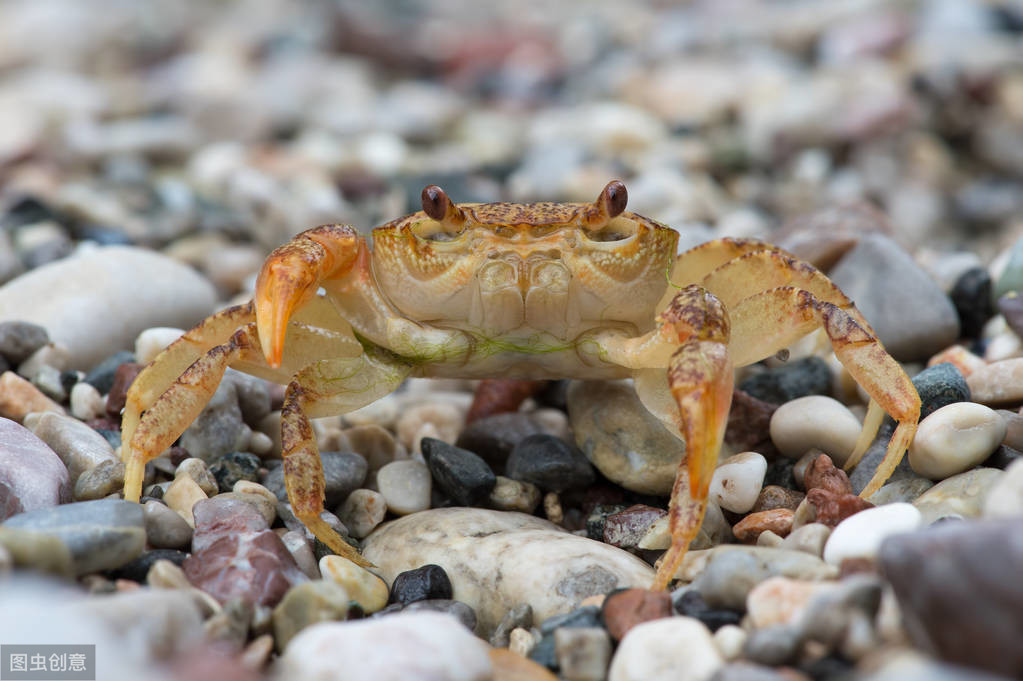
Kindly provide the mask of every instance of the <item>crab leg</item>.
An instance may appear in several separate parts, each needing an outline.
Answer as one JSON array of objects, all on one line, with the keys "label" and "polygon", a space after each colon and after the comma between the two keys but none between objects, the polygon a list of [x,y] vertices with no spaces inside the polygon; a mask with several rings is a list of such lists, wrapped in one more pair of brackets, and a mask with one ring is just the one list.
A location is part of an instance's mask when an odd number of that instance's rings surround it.
[{"label": "crab leg", "polygon": [[674,576],[690,543],[699,530],[706,510],[708,492],[722,442],[732,395],[733,369],[728,354],[729,320],[727,312],[716,297],[700,286],[691,285],[682,289],[659,317],[660,326],[675,334],[680,345],[670,359],[668,370],[668,384],[681,416],[683,434],[687,445],[685,459],[679,465],[669,504],[669,521],[673,543],[660,561],[653,588],[662,591]]}]

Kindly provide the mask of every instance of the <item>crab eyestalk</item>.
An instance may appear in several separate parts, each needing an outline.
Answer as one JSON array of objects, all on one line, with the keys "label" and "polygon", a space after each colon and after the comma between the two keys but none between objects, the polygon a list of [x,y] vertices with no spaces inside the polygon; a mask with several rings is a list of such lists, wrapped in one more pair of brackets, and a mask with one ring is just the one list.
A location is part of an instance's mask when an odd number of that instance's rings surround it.
[{"label": "crab eyestalk", "polygon": [[444,232],[451,234],[458,234],[463,230],[466,220],[466,215],[447,195],[438,185],[429,185],[422,190],[422,207],[425,214],[440,224]]},{"label": "crab eyestalk", "polygon": [[585,209],[579,221],[586,230],[595,231],[607,226],[610,221],[624,212],[628,201],[628,194],[624,183],[619,180],[613,180],[607,184],[593,203]]}]

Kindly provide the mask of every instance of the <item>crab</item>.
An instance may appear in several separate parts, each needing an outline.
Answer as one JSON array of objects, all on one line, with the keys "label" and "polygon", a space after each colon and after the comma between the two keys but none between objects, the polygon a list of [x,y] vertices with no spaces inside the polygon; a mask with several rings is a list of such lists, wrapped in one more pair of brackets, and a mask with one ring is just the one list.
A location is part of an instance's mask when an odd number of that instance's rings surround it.
[{"label": "crab", "polygon": [[296,516],[329,548],[361,565],[369,564],[322,519],[324,488],[322,466],[309,418],[348,413],[393,392],[407,377],[631,379],[643,404],[687,444],[668,501],[671,544],[659,562],[652,589],[666,589],[701,525],[733,395],[734,368],[769,358],[810,332],[823,330],[840,362],[871,397],[861,433],[847,466],[854,465],[868,448],[886,412],[898,422],[883,459],[861,496],[869,496],[887,480],[912,440],[919,416],[920,398],[901,366],[889,355],[855,305],[819,270],[770,244],[752,239],[721,238],[676,255],[678,232],[626,209],[627,191],[622,181],[611,181],[593,203],[456,204],[436,185],[422,191],[422,210],[373,230],[372,244],[348,225],[326,225],[307,230],[272,252],[261,268],[252,302],[216,312],[171,344],[141,372],[128,391],[122,426],[126,500],[139,500],[145,463],[167,449],[202,410],[229,366],[287,386],[281,414],[283,468],[287,495]]}]

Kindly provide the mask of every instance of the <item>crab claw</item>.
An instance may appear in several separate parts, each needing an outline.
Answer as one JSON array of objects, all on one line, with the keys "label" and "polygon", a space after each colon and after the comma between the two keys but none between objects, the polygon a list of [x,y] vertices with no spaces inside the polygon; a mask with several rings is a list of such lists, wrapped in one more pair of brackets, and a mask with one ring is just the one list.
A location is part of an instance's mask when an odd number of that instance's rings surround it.
[{"label": "crab claw", "polygon": [[291,241],[273,251],[264,263],[257,281],[254,301],[258,333],[263,354],[269,366],[276,368],[281,365],[288,323],[294,311],[315,295],[322,281],[341,277],[350,270],[358,255],[361,240],[354,228],[346,225],[324,225],[299,234]]}]

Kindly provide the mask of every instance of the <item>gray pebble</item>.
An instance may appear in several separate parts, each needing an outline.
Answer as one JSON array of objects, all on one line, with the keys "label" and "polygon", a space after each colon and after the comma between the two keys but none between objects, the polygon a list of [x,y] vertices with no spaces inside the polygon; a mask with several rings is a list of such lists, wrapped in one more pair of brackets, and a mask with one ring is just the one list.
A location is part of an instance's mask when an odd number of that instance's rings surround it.
[{"label": "gray pebble", "polygon": [[84,501],[100,499],[120,491],[124,486],[125,463],[119,461],[105,461],[83,473],[74,485],[73,496],[74,501]]},{"label": "gray pebble", "polygon": [[5,321],[0,323],[0,354],[12,365],[18,365],[50,340],[46,329],[39,325],[23,321]]},{"label": "gray pebble", "polygon": [[192,478],[199,486],[208,497],[214,496],[220,491],[218,483],[214,477],[209,471],[204,460],[197,458],[191,457],[182,461],[178,466],[175,472],[175,478],[186,475]]},{"label": "gray pebble", "polygon": [[144,521],[147,540],[150,545],[156,548],[183,549],[190,545],[193,533],[192,527],[177,513],[164,504],[158,501],[148,501],[143,505]]},{"label": "gray pebble", "polygon": [[247,447],[251,432],[243,420],[235,382],[225,380],[221,382],[216,391],[197,418],[180,436],[180,445],[194,457],[210,462],[229,452],[243,450]]},{"label": "gray pebble", "polygon": [[[320,452],[325,483],[325,506],[329,508],[335,507],[344,501],[349,494],[363,485],[368,471],[367,461],[360,455],[352,452]],[[268,471],[262,485],[271,490],[282,502],[287,500],[282,465]]]},{"label": "gray pebble", "polygon": [[47,412],[26,420],[26,425],[58,455],[68,469],[71,486],[75,485],[80,475],[105,462],[117,462],[118,459],[113,448],[105,437],[85,424],[75,418],[52,412]]}]

